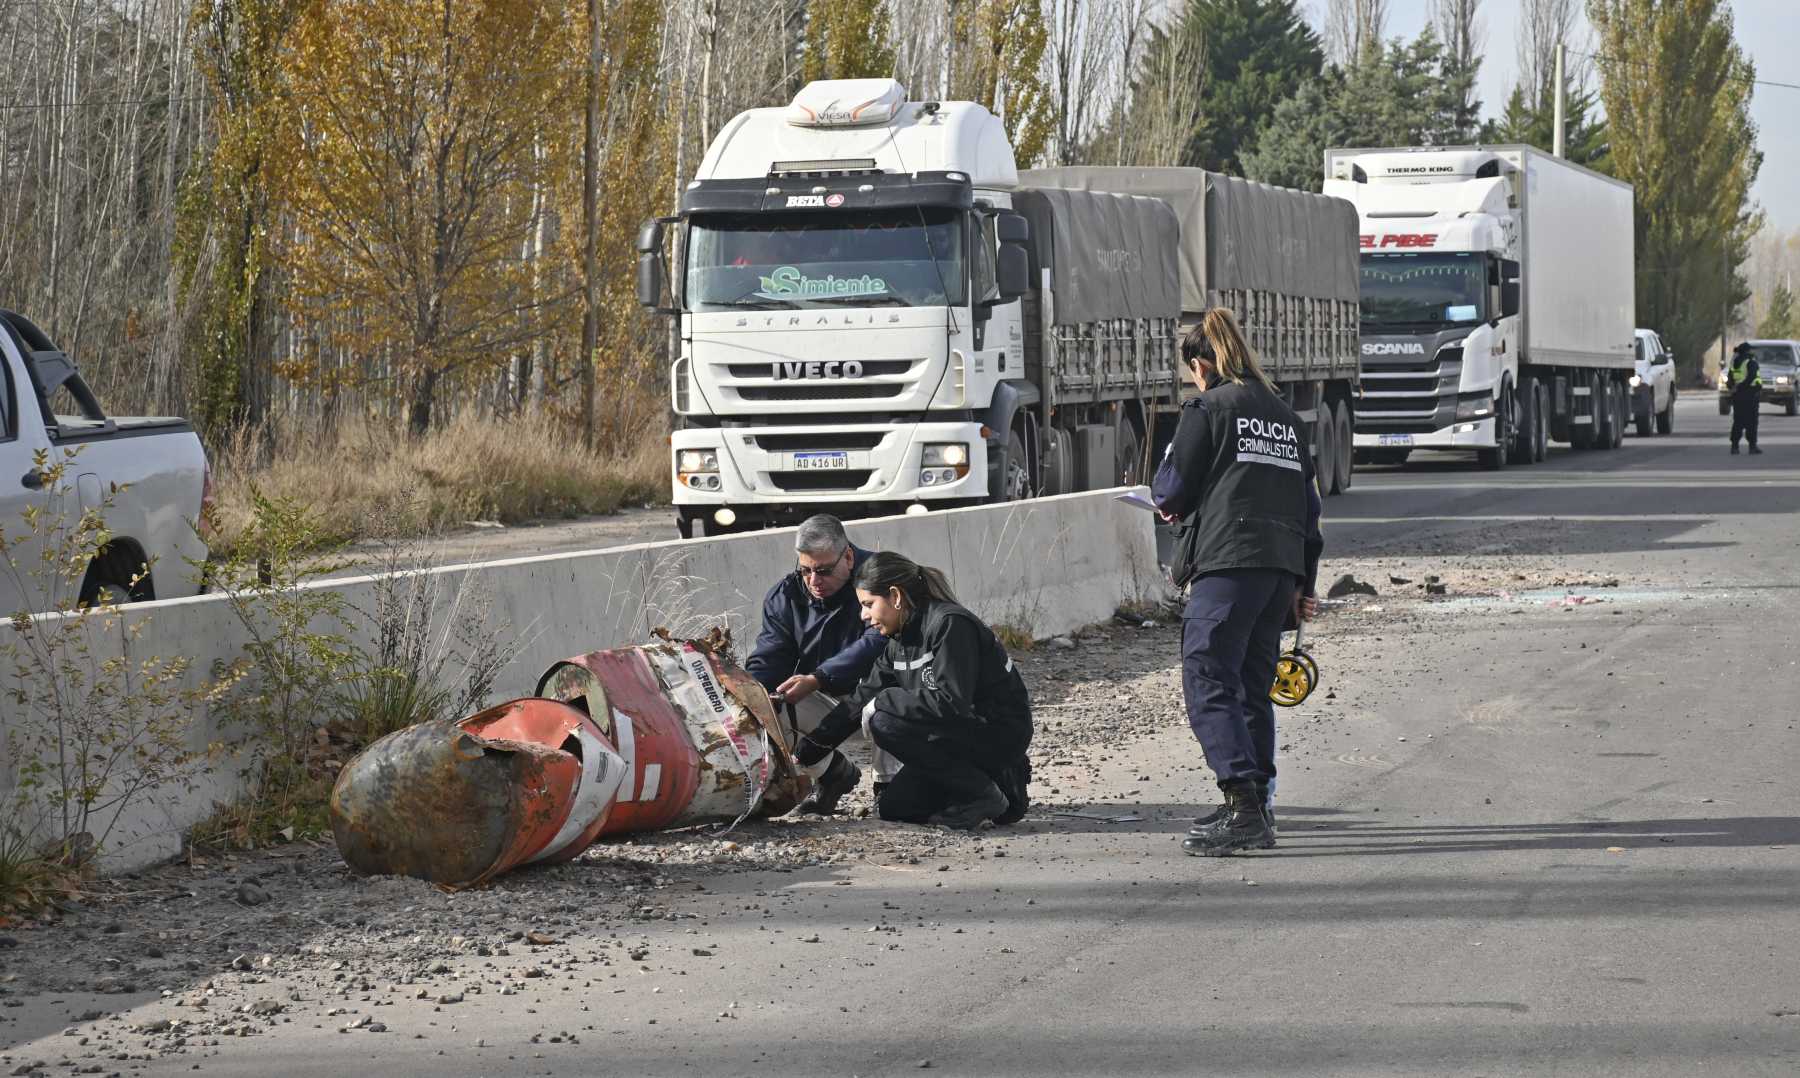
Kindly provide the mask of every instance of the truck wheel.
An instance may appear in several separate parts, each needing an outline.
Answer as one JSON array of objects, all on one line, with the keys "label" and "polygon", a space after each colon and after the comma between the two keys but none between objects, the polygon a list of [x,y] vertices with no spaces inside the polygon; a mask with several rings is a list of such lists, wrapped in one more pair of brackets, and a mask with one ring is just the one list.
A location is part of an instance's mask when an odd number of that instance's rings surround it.
[{"label": "truck wheel", "polygon": [[1144,483],[1142,453],[1142,443],[1135,424],[1125,410],[1121,407],[1115,435],[1115,458],[1114,477],[1120,485],[1132,486]]},{"label": "truck wheel", "polygon": [[1000,489],[990,493],[989,500],[996,503],[1022,500],[1030,497],[1031,491],[1029,467],[1023,439],[1018,427],[1014,426],[1009,431],[1006,454],[1000,474]]},{"label": "truck wheel", "polygon": [[1514,394],[1517,412],[1514,433],[1510,441],[1510,463],[1514,465],[1527,465],[1532,463],[1537,427],[1537,402],[1534,382],[1528,378]]},{"label": "truck wheel", "polygon": [[1337,471],[1337,483],[1340,494],[1348,492],[1352,488],[1354,465],[1354,440],[1352,415],[1347,401],[1340,400],[1335,407],[1336,418],[1335,425],[1337,429],[1340,448]]},{"label": "truck wheel", "polygon": [[1658,435],[1668,435],[1673,433],[1675,404],[1677,397],[1676,391],[1671,387],[1668,404],[1665,409],[1656,415],[1656,427]]},{"label": "truck wheel", "polygon": [[1495,435],[1497,443],[1495,447],[1477,451],[1479,465],[1486,470],[1500,470],[1505,468],[1509,460],[1511,439],[1509,432],[1514,428],[1513,407],[1513,395],[1509,387],[1503,384],[1501,391],[1495,395]]},{"label": "truck wheel", "polygon": [[1546,383],[1534,379],[1531,384],[1533,392],[1534,408],[1534,434],[1531,458],[1531,463],[1541,463],[1547,458],[1550,430],[1550,413],[1549,387]]},{"label": "truck wheel", "polygon": [[1317,452],[1315,464],[1315,473],[1319,492],[1324,496],[1337,494],[1338,457],[1342,451],[1338,441],[1337,426],[1330,406],[1321,404],[1317,410],[1313,429]]}]

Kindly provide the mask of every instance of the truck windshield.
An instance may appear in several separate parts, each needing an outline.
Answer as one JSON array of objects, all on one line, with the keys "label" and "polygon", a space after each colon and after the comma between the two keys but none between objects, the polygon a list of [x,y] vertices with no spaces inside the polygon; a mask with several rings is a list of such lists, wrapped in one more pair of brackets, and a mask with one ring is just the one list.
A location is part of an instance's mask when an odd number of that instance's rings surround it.
[{"label": "truck windshield", "polygon": [[866,211],[711,215],[693,219],[689,226],[686,299],[691,310],[760,309],[874,306],[943,306],[961,299],[965,294],[962,222],[957,211],[898,208]]},{"label": "truck windshield", "polygon": [[1486,257],[1473,253],[1366,253],[1361,256],[1361,319],[1364,324],[1406,324],[1449,325],[1473,323],[1483,320],[1486,294]]}]

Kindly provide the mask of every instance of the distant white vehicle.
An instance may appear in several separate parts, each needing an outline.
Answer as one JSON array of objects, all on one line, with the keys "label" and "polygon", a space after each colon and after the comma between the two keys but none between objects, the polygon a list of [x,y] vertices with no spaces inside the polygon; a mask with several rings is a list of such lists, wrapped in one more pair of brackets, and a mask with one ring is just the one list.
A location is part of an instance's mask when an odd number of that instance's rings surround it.
[{"label": "distant white vehicle", "polygon": [[[0,309],[0,531],[9,539],[11,567],[0,563],[0,619],[17,611],[53,609],[60,598],[35,572],[60,525],[72,525],[82,511],[102,507],[114,489],[104,515],[111,541],[87,566],[76,598],[86,603],[133,601],[194,595],[201,588],[197,567],[208,553],[196,527],[211,484],[204,450],[188,421],[178,418],[107,417],[72,362],[38,327],[20,315]],[[55,491],[49,492],[36,454],[47,450],[50,466],[63,462],[65,449],[80,447]],[[45,526],[27,527],[22,516],[31,505],[46,506],[55,517]]]},{"label": "distant white vehicle", "polygon": [[1653,422],[1657,434],[1665,435],[1673,433],[1674,405],[1677,395],[1673,358],[1655,331],[1638,327],[1635,332],[1635,371],[1629,382],[1632,393],[1632,406],[1636,433],[1640,436],[1650,435]]}]

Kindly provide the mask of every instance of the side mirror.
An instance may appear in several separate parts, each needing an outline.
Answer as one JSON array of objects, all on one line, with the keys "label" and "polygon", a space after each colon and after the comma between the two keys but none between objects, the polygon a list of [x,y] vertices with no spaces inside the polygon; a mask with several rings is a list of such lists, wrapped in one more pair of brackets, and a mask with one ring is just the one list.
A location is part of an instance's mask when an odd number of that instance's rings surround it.
[{"label": "side mirror", "polygon": [[1023,244],[1029,241],[1030,235],[1029,220],[1023,216],[1015,213],[1001,213],[996,216],[996,236],[999,244]]},{"label": "side mirror", "polygon": [[637,269],[637,298],[641,306],[655,310],[662,306],[665,279],[660,252],[648,251],[639,254]]},{"label": "side mirror", "polygon": [[635,249],[639,254],[661,251],[663,242],[663,229],[664,221],[660,218],[653,218],[645,221],[640,227],[635,244]]},{"label": "side mirror", "polygon": [[996,271],[996,282],[1002,302],[1009,302],[1023,296],[1029,291],[1030,283],[1029,257],[1023,245],[1006,243],[999,247]]},{"label": "side mirror", "polygon": [[1521,310],[1521,299],[1520,286],[1518,280],[1505,280],[1501,286],[1501,299],[1502,317],[1516,316]]},{"label": "side mirror", "polygon": [[1507,259],[1501,259],[1501,275],[1503,281],[1515,281],[1519,279],[1521,274],[1521,266],[1517,260]]},{"label": "side mirror", "polygon": [[1671,353],[1665,351],[1658,354],[1653,360],[1653,365],[1665,365],[1672,362],[1672,357]]}]

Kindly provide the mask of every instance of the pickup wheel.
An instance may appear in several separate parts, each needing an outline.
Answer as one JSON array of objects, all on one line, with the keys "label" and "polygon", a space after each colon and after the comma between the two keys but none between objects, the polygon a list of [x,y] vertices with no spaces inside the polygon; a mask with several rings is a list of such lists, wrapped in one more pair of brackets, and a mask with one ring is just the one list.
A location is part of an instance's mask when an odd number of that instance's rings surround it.
[{"label": "pickup wheel", "polygon": [[1649,401],[1645,405],[1642,411],[1638,411],[1634,408],[1633,421],[1637,437],[1648,437],[1652,430],[1654,403],[1654,389],[1652,388]]},{"label": "pickup wheel", "polygon": [[152,581],[141,553],[131,546],[109,546],[90,562],[77,599],[82,606],[118,605],[155,599]]},{"label": "pickup wheel", "polygon": [[1719,416],[1726,416],[1730,414],[1731,410],[1731,406],[1728,398],[1722,395],[1719,400]]},{"label": "pickup wheel", "polygon": [[1790,417],[1800,413],[1800,394],[1795,394],[1788,397],[1785,403],[1785,414]]},{"label": "pickup wheel", "polygon": [[1668,404],[1663,411],[1656,415],[1656,430],[1658,435],[1668,435],[1673,433],[1675,405],[1677,397],[1676,392],[1672,386],[1669,396]]}]

